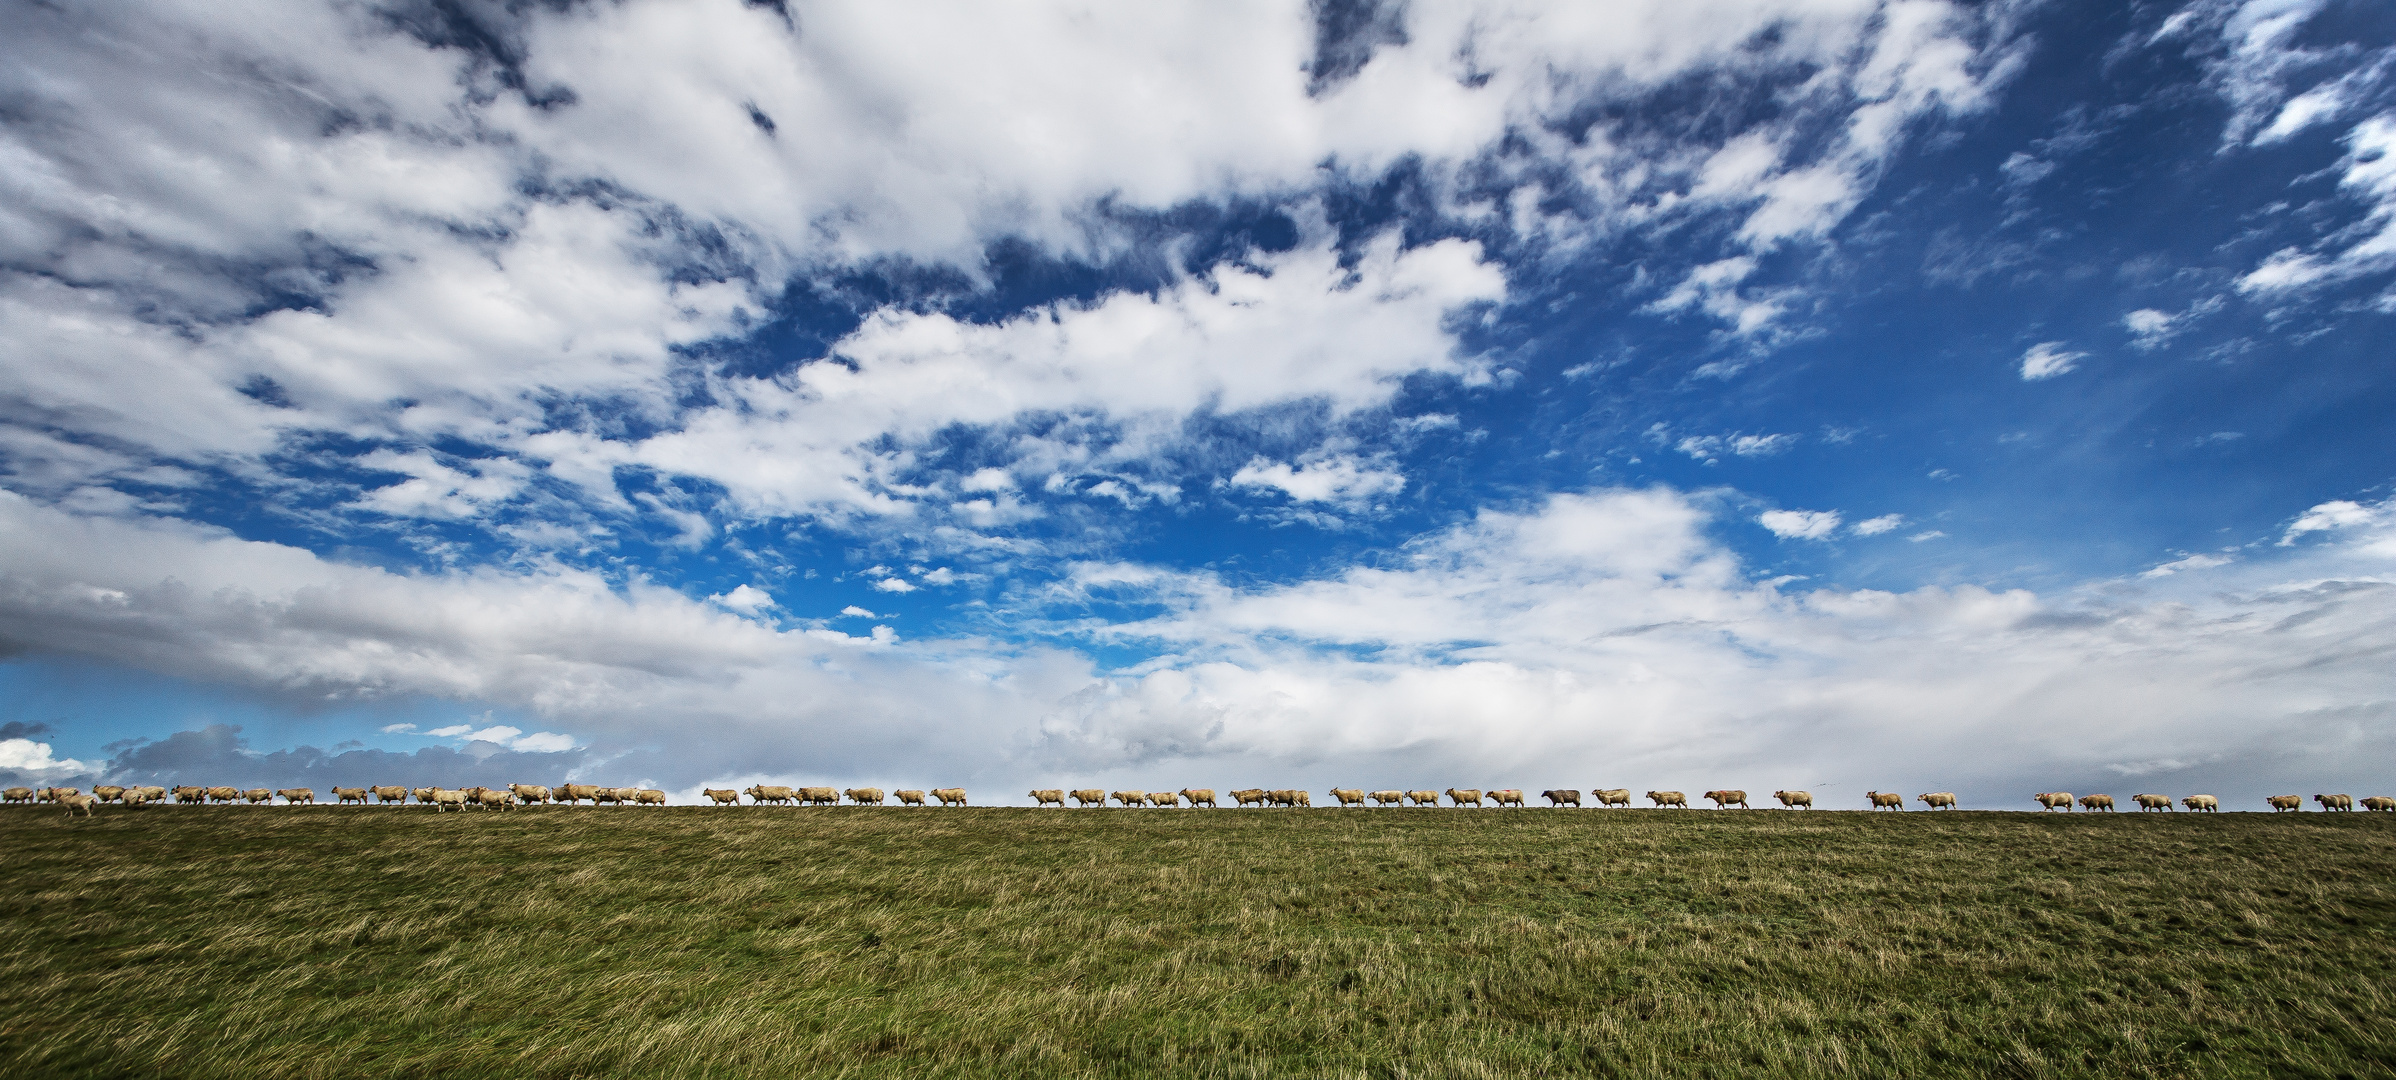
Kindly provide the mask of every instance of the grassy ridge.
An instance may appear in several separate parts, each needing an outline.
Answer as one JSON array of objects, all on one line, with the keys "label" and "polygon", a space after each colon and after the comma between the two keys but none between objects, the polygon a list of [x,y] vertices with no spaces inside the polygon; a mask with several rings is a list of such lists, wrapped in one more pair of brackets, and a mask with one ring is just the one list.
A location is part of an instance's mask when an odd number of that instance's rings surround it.
[{"label": "grassy ridge", "polygon": [[2084,816],[1644,811],[1074,811],[1011,809],[539,809],[442,816],[420,810],[220,807],[121,811],[70,823],[49,807],[0,810],[0,1075],[1019,1076],[2386,1076],[2396,1069],[2396,821],[2377,815]]}]

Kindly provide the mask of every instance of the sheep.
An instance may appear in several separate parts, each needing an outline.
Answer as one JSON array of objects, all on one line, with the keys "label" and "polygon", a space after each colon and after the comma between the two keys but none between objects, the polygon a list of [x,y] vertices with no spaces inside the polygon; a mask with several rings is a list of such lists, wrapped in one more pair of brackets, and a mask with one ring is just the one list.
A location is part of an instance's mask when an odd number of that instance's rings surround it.
[{"label": "sheep", "polygon": [[1875,810],[1885,807],[1902,813],[1904,800],[1901,795],[1893,793],[1884,793],[1876,791],[1867,791],[1869,807]]},{"label": "sheep", "polygon": [[644,805],[663,806],[668,804],[667,793],[661,789],[639,789],[635,794],[635,800],[638,805]]},{"label": "sheep", "polygon": [[1462,806],[1468,804],[1478,807],[1482,804],[1483,793],[1477,789],[1462,789],[1450,788],[1444,792],[1454,806]]},{"label": "sheep", "polygon": [[2302,797],[2297,795],[2278,795],[2267,797],[2267,803],[2272,807],[2274,812],[2301,812]]},{"label": "sheep", "polygon": [[625,799],[624,789],[612,787],[593,787],[591,791],[591,798],[594,805],[605,803],[620,805]]},{"label": "sheep", "polygon": [[126,806],[131,807],[145,805],[157,798],[145,788],[129,788],[123,794],[120,801]]},{"label": "sheep", "polygon": [[495,807],[504,811],[512,808],[515,803],[508,792],[485,788],[477,792],[475,801],[486,808]]},{"label": "sheep", "polygon": [[1592,789],[1592,796],[1601,807],[1628,807],[1631,803],[1631,792],[1627,789]]},{"label": "sheep", "polygon": [[944,806],[968,806],[968,799],[966,790],[962,788],[945,788],[929,791],[930,796],[938,801]]},{"label": "sheep", "polygon": [[1746,792],[1742,790],[1721,789],[1704,793],[1704,797],[1714,802],[1717,809],[1725,809],[1733,805],[1746,809],[1750,808],[1746,800]]},{"label": "sheep", "polygon": [[1774,796],[1780,803],[1784,809],[1810,810],[1814,804],[1810,792],[1799,790],[1782,790],[1774,792]]},{"label": "sheep", "polygon": [[184,785],[177,785],[172,790],[173,800],[179,804],[199,804],[204,802],[206,798],[206,788]]},{"label": "sheep", "polygon": [[1580,807],[1580,792],[1576,789],[1551,789],[1541,793],[1543,797],[1548,800],[1552,808],[1568,804],[1576,807]]},{"label": "sheep", "polygon": [[1490,799],[1500,805],[1508,805],[1520,807],[1524,804],[1523,792],[1519,789],[1503,789],[1490,791],[1488,795]]},{"label": "sheep", "polygon": [[1309,792],[1302,790],[1295,790],[1290,794],[1294,795],[1295,804],[1300,807],[1311,807],[1311,798]]},{"label": "sheep", "polygon": [[834,788],[822,786],[798,788],[796,794],[798,799],[810,805],[837,805],[841,794]]},{"label": "sheep", "polygon": [[437,813],[453,807],[462,812],[466,809],[467,792],[460,790],[433,788],[430,790]]},{"label": "sheep", "polygon": [[1269,803],[1273,805],[1286,807],[1311,806],[1311,797],[1308,791],[1296,789],[1277,789],[1266,793]]},{"label": "sheep", "polygon": [[591,785],[565,783],[554,786],[552,790],[554,801],[576,806],[580,801],[589,800],[596,806],[598,788]]},{"label": "sheep", "polygon": [[405,803],[410,794],[407,788],[399,786],[375,786],[370,788],[371,793],[383,804]]},{"label": "sheep", "polygon": [[122,786],[103,785],[94,787],[92,793],[93,797],[102,803],[112,802],[120,800],[126,789]]},{"label": "sheep", "polygon": [[263,788],[247,789],[243,794],[244,801],[252,805],[270,804],[274,793],[270,790]]},{"label": "sheep", "polygon": [[1061,809],[1064,805],[1065,794],[1062,789],[1039,789],[1030,791],[1027,795],[1035,799],[1035,806],[1058,805]]},{"label": "sheep", "polygon": [[1106,793],[1101,789],[1076,789],[1071,792],[1071,797],[1075,799],[1078,807],[1088,807],[1094,805],[1103,807],[1107,800]]},{"label": "sheep", "polygon": [[340,805],[347,805],[353,803],[364,805],[369,801],[369,791],[365,788],[355,788],[333,787],[332,791]]},{"label": "sheep", "polygon": [[1956,796],[1951,792],[1937,792],[1918,795],[1917,799],[1930,809],[1947,809],[1952,810],[1958,808]]},{"label": "sheep", "polygon": [[1231,792],[1238,806],[1243,807],[1251,805],[1265,805],[1267,801],[1267,793],[1261,789],[1242,789]]},{"label": "sheep", "polygon": [[924,805],[925,797],[925,792],[918,789],[895,790],[891,793],[902,805],[919,806]]},{"label": "sheep", "polygon": [[1331,789],[1330,793],[1342,807],[1353,805],[1361,807],[1364,803],[1366,798],[1365,792],[1361,789]]},{"label": "sheep", "polygon": [[1378,806],[1386,807],[1393,804],[1402,803],[1405,799],[1404,791],[1384,789],[1371,792],[1367,794],[1367,798],[1372,799]]},{"label": "sheep", "polygon": [[206,789],[206,798],[209,803],[229,803],[238,801],[241,796],[240,790],[236,788],[223,786],[214,786]]},{"label": "sheep", "polygon": [[1148,801],[1152,806],[1179,808],[1180,797],[1178,792],[1151,792],[1147,794]]},{"label": "sheep", "polygon": [[1185,788],[1179,792],[1190,804],[1194,808],[1202,805],[1211,808],[1219,808],[1214,789],[1191,789]]},{"label": "sheep", "polygon": [[2070,813],[2075,797],[2069,792],[2036,793],[2033,798],[2042,805],[2042,813],[2060,808],[2066,813]]},{"label": "sheep", "polygon": [[1140,791],[1132,791],[1118,790],[1111,794],[1112,798],[1123,806],[1128,807],[1145,803],[1147,793]]},{"label": "sheep", "polygon": [[2324,811],[2332,811],[2349,812],[2353,810],[2354,802],[2351,796],[2343,794],[2318,794],[2313,797],[2322,807]]},{"label": "sheep", "polygon": [[1649,790],[1647,796],[1657,809],[1670,806],[1687,807],[1684,793],[1677,791],[1659,791]]},{"label": "sheep", "polygon": [[10,804],[23,803],[33,802],[35,793],[32,789],[24,787],[11,787],[0,793],[0,800]]},{"label": "sheep", "polygon": [[415,801],[421,804],[428,804],[434,802],[434,795],[439,789],[432,787],[419,787],[411,790],[411,794]]},{"label": "sheep", "polygon": [[790,803],[797,797],[795,789],[787,786],[770,786],[754,784],[743,791],[757,804],[773,803],[778,805]]},{"label": "sheep", "polygon": [[854,804],[865,805],[881,805],[884,800],[884,790],[877,788],[850,788],[841,793]]},{"label": "sheep", "polygon": [[97,801],[93,796],[78,794],[70,794],[59,797],[56,801],[66,809],[67,816],[78,816],[90,817]]},{"label": "sheep", "polygon": [[2114,800],[2110,795],[2102,794],[2093,794],[2081,797],[2078,801],[2084,810],[2091,812],[2101,811],[2106,812],[2114,812],[2115,808]]},{"label": "sheep", "polygon": [[1411,790],[1405,793],[1407,799],[1413,806],[1436,806],[1440,797],[1439,792],[1426,790]]},{"label": "sheep", "polygon": [[143,802],[153,802],[161,800],[167,797],[168,793],[166,787],[152,786],[143,786],[129,789],[127,793],[129,796],[138,792]]},{"label": "sheep", "polygon": [[2211,795],[2192,795],[2182,799],[2181,803],[2188,811],[2218,813],[2218,799]]},{"label": "sheep", "polygon": [[2150,812],[2158,810],[2169,812],[2173,810],[2172,799],[2166,795],[2146,793],[2133,794],[2133,801],[2139,806],[2140,812]]},{"label": "sheep", "polygon": [[703,788],[702,795],[710,800],[714,805],[721,806],[731,805],[735,806],[739,805],[740,793],[737,789],[723,789]]},{"label": "sheep", "polygon": [[314,800],[313,789],[277,789],[275,793],[277,797],[283,798],[287,805],[305,802],[313,804]]},{"label": "sheep", "polygon": [[2374,796],[2361,799],[2360,803],[2367,812],[2396,812],[2396,799],[2384,796]]},{"label": "sheep", "polygon": [[528,805],[548,802],[551,797],[551,789],[546,786],[510,783],[509,788],[510,793],[523,804]]}]

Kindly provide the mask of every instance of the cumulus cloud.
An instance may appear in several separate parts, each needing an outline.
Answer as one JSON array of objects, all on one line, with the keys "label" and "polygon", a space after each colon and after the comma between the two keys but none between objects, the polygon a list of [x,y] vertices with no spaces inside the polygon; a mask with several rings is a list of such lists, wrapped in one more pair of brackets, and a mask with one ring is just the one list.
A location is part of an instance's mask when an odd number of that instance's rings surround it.
[{"label": "cumulus cloud", "polygon": [[1756,520],[1775,535],[1784,539],[1805,539],[1818,540],[1827,539],[1835,533],[1841,523],[1841,514],[1836,511],[1772,510],[1759,515]]},{"label": "cumulus cloud", "polygon": [[1325,503],[1353,507],[1365,506],[1380,496],[1395,495],[1403,489],[1406,481],[1402,473],[1393,468],[1374,465],[1351,454],[1330,454],[1292,464],[1256,457],[1230,477],[1231,486],[1279,491],[1293,501]]},{"label": "cumulus cloud", "polygon": [[1878,535],[1898,529],[1906,523],[1906,518],[1900,514],[1888,514],[1856,522],[1850,527],[1854,534],[1866,536]]},{"label": "cumulus cloud", "polygon": [[2036,343],[2020,359],[2020,377],[2026,381],[2038,381],[2065,374],[2077,369],[2078,361],[2086,357],[2087,353],[2065,350],[2063,341]]},{"label": "cumulus cloud", "polygon": [[2368,506],[2349,500],[2334,500],[2312,506],[2287,528],[2279,544],[2287,547],[2307,533],[2326,532],[2379,524],[2388,512],[2386,504]]},{"label": "cumulus cloud", "polygon": [[752,615],[778,605],[769,592],[743,583],[726,593],[709,596],[710,601],[728,609]]}]

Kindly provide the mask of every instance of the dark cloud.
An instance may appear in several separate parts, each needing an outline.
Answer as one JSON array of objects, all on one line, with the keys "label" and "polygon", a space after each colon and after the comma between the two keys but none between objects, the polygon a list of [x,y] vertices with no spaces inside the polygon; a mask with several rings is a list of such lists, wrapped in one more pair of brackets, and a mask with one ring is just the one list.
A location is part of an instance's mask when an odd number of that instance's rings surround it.
[{"label": "dark cloud", "polygon": [[370,748],[335,753],[309,745],[263,753],[252,752],[238,725],[218,725],[175,733],[164,739],[115,744],[105,773],[113,783],[170,785],[179,784],[328,788],[335,786],[398,785],[460,787],[477,785],[503,786],[509,783],[557,783],[586,762],[587,752],[579,750],[554,753],[482,752],[489,744],[471,744],[466,750],[429,746],[409,754]]},{"label": "dark cloud", "polygon": [[35,739],[53,732],[54,728],[47,723],[35,722],[10,721],[0,725],[0,740],[11,739]]}]

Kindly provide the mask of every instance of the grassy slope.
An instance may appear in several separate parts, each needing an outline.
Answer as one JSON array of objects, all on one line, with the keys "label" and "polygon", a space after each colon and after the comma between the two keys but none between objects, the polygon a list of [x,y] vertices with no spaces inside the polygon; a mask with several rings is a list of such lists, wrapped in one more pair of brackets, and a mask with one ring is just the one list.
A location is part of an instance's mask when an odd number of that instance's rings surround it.
[{"label": "grassy slope", "polygon": [[121,811],[71,823],[47,807],[0,811],[0,1074],[347,1075],[1259,1076],[1796,1075],[2384,1076],[2396,1071],[2396,818],[2379,815],[2082,816],[1661,811],[1226,811],[553,809],[441,816],[422,810],[218,807]]}]

